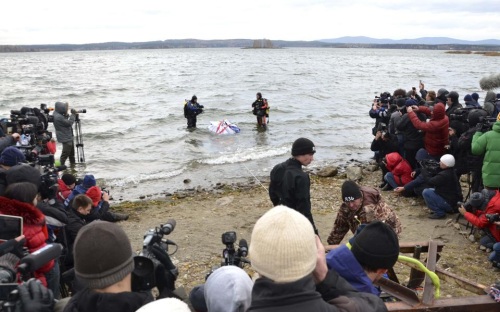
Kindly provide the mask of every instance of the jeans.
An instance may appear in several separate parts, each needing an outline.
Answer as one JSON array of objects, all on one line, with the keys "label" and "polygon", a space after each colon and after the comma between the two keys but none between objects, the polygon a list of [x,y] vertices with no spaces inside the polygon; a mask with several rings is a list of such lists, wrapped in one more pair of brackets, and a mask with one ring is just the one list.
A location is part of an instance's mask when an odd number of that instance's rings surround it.
[{"label": "jeans", "polygon": [[45,277],[47,282],[47,288],[51,290],[52,290],[55,299],[60,299],[60,269],[59,264],[57,259],[53,261],[55,262],[53,267],[49,272],[45,273]]},{"label": "jeans", "polygon": [[500,262],[500,242],[496,242],[492,247],[493,251],[492,252],[489,256],[489,260],[493,262],[493,261]]},{"label": "jeans", "polygon": [[422,195],[427,206],[427,207],[433,211],[435,215],[439,216],[443,216],[448,212],[452,212],[453,210],[451,206],[446,202],[447,201],[437,194],[435,192],[434,188],[427,188],[423,190]]},{"label": "jeans", "polygon": [[[493,245],[497,242],[496,241],[489,231],[485,229],[487,233],[488,234],[480,238],[480,245],[487,247],[485,248],[493,249]],[[499,247],[500,249],[500,246]]]},{"label": "jeans", "polygon": [[396,182],[394,178],[394,175],[390,172],[389,172],[385,174],[384,179],[392,188],[395,188],[399,186]]}]

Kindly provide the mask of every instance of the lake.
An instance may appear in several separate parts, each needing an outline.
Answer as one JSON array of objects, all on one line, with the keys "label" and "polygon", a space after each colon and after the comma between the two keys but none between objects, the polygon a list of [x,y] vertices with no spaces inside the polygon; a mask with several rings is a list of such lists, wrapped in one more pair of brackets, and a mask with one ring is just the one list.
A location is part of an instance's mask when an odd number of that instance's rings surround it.
[{"label": "lake", "polygon": [[[292,142],[299,137],[307,137],[314,141],[317,151],[312,167],[344,163],[351,159],[366,160],[370,157],[371,129],[375,121],[367,115],[374,97],[384,91],[392,92],[398,88],[410,89],[423,79],[427,90],[437,90],[442,87],[459,92],[461,102],[466,93],[479,92],[481,104],[486,93],[479,89],[479,79],[496,72],[500,66],[500,58],[476,55],[447,54],[443,51],[320,48],[260,49],[225,48],[221,49],[189,49],[16,53],[0,54],[0,117],[8,117],[11,109],[19,109],[24,106],[37,107],[43,102],[53,108],[55,101],[67,101],[73,109],[87,109],[87,113],[80,115],[86,162],[75,167],[80,177],[89,172],[99,179],[99,184],[109,186],[114,198],[135,200],[142,196],[200,186],[207,187],[217,182],[232,183],[268,175],[273,166],[289,157]],[[188,132],[183,114],[184,99],[190,99],[194,93],[205,107],[205,112],[198,116],[198,129]],[[271,106],[269,125],[265,131],[257,129],[255,118],[251,111],[256,92],[261,92]],[[208,131],[209,122],[226,119],[240,127],[241,133],[230,136],[218,136]],[[63,146],[59,143],[57,157]],[[192,180],[189,184],[182,183],[186,179]]]}]

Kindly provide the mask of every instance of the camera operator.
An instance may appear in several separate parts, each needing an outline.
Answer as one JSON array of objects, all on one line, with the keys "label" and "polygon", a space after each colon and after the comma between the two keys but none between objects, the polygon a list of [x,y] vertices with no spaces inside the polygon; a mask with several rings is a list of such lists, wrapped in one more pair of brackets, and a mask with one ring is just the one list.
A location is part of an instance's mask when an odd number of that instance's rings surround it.
[{"label": "camera operator", "polygon": [[469,201],[459,207],[460,214],[464,216],[467,221],[478,228],[482,229],[486,233],[480,240],[480,250],[492,251],[494,244],[500,242],[500,229],[493,219],[492,221],[490,216],[500,213],[500,192],[496,191],[492,192],[485,189],[481,192],[473,193]]},{"label": "camera operator", "polygon": [[103,190],[97,186],[92,186],[87,190],[85,194],[92,200],[92,211],[85,218],[87,222],[90,222],[98,219],[110,222],[116,222],[128,220],[129,214],[117,213],[110,210],[110,203],[109,205],[110,196],[108,192]]},{"label": "camera operator", "polygon": [[16,133],[13,133],[13,134],[1,137],[0,138],[0,152],[4,151],[7,147],[14,145],[20,140],[20,134]]},{"label": "camera operator", "polygon": [[204,112],[203,111],[204,106],[198,103],[197,100],[197,96],[193,95],[191,100],[186,102],[188,103],[184,105],[184,115],[186,119],[187,117],[187,127],[190,128],[196,128],[197,119],[197,115],[198,115]]},{"label": "camera operator", "polygon": [[485,188],[492,189],[499,189],[500,185],[500,115],[498,113],[497,120],[493,125],[492,130],[484,133],[482,132],[483,124],[479,122],[476,126],[476,132],[473,136],[471,150],[473,155],[484,155],[484,158],[482,168],[482,179]]},{"label": "camera operator", "polygon": [[74,140],[73,131],[72,127],[78,114],[76,110],[71,109],[71,115],[68,115],[69,105],[67,102],[55,102],[55,109],[53,115],[54,119],[53,123],[56,131],[57,140],[64,145],[62,151],[60,158],[60,164],[64,165],[68,157],[70,162],[71,167],[75,165],[75,155]]},{"label": "camera operator", "polygon": [[398,140],[396,136],[387,132],[383,131],[377,131],[374,139],[371,144],[371,151],[377,152],[375,160],[381,169],[382,171],[382,175],[381,179],[382,179],[380,187],[382,188],[385,187],[386,183],[384,179],[385,175],[388,171],[385,164],[383,160],[387,154],[394,152],[398,152]]},{"label": "camera operator", "polygon": [[26,160],[24,154],[20,150],[15,147],[6,147],[0,155],[0,196],[4,196],[3,195],[8,184],[6,179],[7,171],[13,167]]},{"label": "camera operator", "polygon": [[[134,269],[134,256],[129,239],[123,229],[116,224],[103,221],[94,221],[80,229],[74,243],[74,265],[76,278],[86,287],[82,290],[75,293],[64,308],[64,312],[92,312],[109,311],[134,312],[144,305],[154,300],[151,291],[132,292],[132,279],[131,274]],[[156,257],[163,265],[158,266],[156,279],[161,298],[165,293],[164,289],[171,280],[170,273],[165,267],[162,254],[157,254],[158,250],[153,249]]]},{"label": "camera operator", "polygon": [[376,97],[373,101],[372,107],[369,112],[369,116],[375,119],[375,125],[372,129],[372,134],[375,135],[377,130],[381,130],[379,125],[383,124],[388,125],[390,117],[392,112],[389,112],[389,108],[390,96],[389,92],[385,92],[381,94],[380,93],[380,97]]},{"label": "camera operator", "polygon": [[[405,101],[405,107],[401,109],[402,117],[395,129],[399,130],[403,135],[403,142],[404,158],[409,162],[413,169],[415,169],[417,165],[416,159],[415,159],[417,151],[424,146],[423,141],[423,133],[416,128],[412,123],[407,112],[407,108],[417,104],[417,102],[413,99],[409,99]],[[426,117],[423,113],[417,112],[417,118],[421,121],[425,121]]]}]

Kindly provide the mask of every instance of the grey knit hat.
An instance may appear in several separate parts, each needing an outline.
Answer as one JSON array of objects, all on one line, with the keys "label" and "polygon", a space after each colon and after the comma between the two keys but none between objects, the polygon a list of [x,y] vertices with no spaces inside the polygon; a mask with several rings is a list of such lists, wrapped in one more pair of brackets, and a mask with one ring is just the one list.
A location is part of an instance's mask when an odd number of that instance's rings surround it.
[{"label": "grey knit hat", "polygon": [[133,254],[130,242],[126,234],[121,227],[113,223],[102,221],[95,221],[81,228],[75,240],[74,247],[74,259],[75,274],[82,282],[86,286],[91,289],[103,289],[120,281],[133,271],[134,267]]}]

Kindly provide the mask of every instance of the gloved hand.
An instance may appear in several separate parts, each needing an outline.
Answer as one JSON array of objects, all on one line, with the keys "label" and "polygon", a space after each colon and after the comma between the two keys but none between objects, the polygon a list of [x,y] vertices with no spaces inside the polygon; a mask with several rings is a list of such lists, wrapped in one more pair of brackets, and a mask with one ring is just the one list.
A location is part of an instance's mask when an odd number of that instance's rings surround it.
[{"label": "gloved hand", "polygon": [[54,298],[51,290],[44,287],[39,280],[31,279],[29,281],[23,284],[18,287],[19,291],[20,298],[20,302],[15,311],[24,312],[53,312],[54,306]]},{"label": "gloved hand", "polygon": [[480,123],[479,122],[476,126],[476,132],[482,132],[482,127],[484,126]]}]

